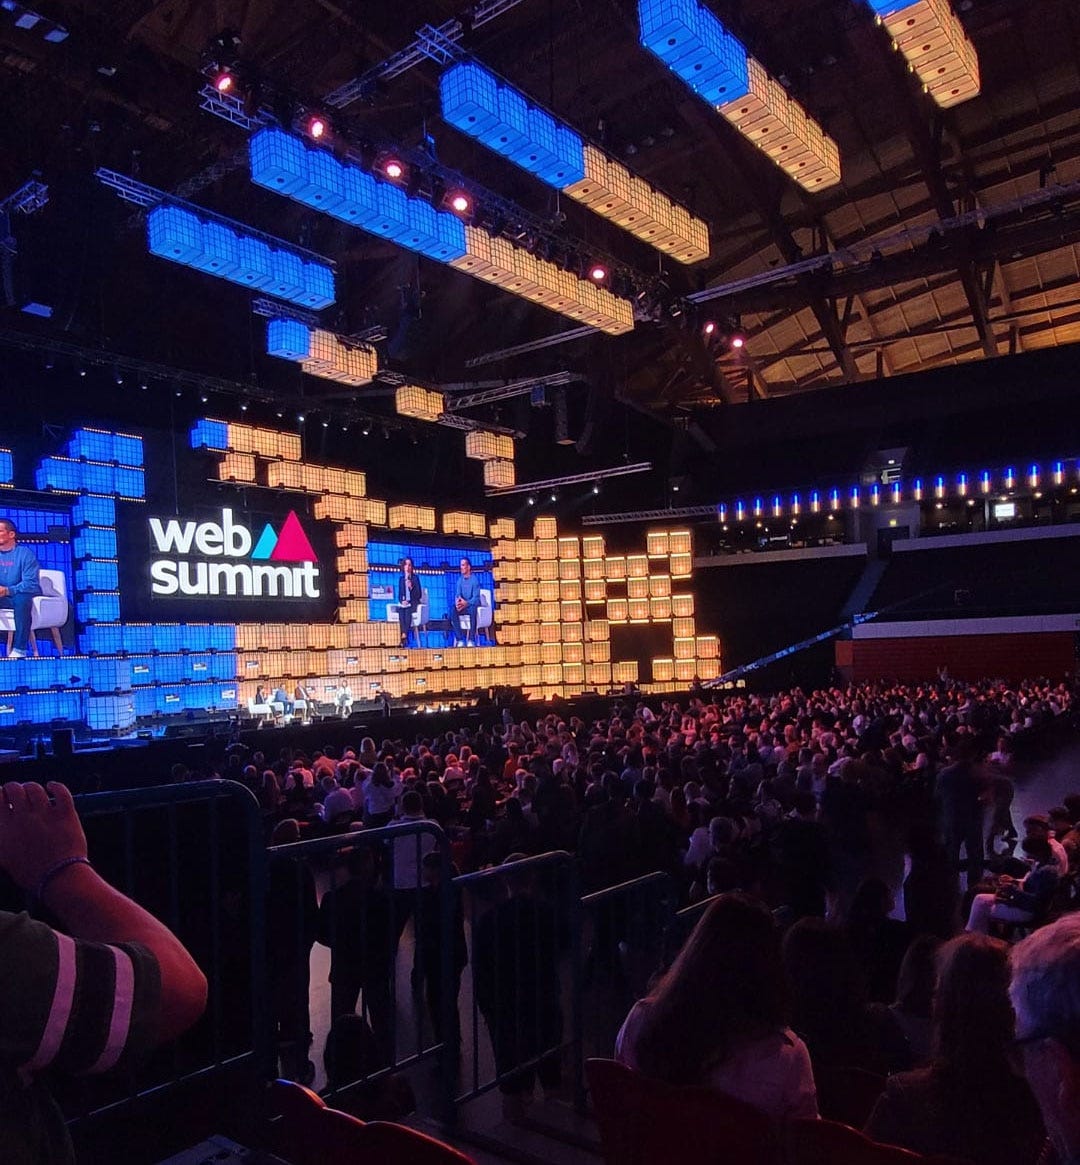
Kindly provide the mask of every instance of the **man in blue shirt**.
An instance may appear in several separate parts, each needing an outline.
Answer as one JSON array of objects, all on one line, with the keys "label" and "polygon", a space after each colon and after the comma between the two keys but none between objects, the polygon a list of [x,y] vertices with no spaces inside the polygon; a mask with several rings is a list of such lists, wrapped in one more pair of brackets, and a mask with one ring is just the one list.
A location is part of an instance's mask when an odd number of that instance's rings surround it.
[{"label": "man in blue shirt", "polygon": [[[469,646],[474,646],[477,628],[478,610],[480,602],[480,592],[479,579],[472,575],[471,564],[468,559],[463,557],[460,561],[460,575],[456,589],[452,621],[456,631],[455,646],[461,646],[463,637],[467,637]],[[463,617],[469,617],[469,626],[467,632],[463,624]]]},{"label": "man in blue shirt", "polygon": [[14,610],[14,636],[9,658],[26,658],[31,626],[33,598],[41,594],[40,580],[40,563],[28,547],[17,545],[18,529],[10,519],[0,519],[0,607]]}]

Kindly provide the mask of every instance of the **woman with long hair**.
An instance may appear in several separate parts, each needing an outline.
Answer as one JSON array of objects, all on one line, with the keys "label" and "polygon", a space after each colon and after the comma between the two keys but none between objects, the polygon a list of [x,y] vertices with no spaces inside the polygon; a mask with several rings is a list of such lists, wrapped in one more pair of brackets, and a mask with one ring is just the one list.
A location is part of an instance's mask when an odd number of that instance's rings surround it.
[{"label": "woman with long hair", "polygon": [[741,893],[721,894],[704,913],[671,966],[647,997],[634,1005],[616,1040],[616,1059],[643,1075],[676,1085],[704,1085],[749,1104],[774,1117],[816,1118],[816,1093],[807,1047],[787,1026],[787,990],[781,963],[779,937],[771,914],[762,903]]},{"label": "woman with long hair", "polygon": [[922,1154],[962,1157],[986,1165],[1029,1165],[1037,1159],[1045,1136],[1039,1110],[1026,1082],[1013,1070],[1010,1055],[1014,1018],[1008,994],[1007,944],[988,936],[969,932],[951,939],[939,950],[932,1012],[933,1054],[929,1066],[891,1076],[863,1131],[878,1141],[898,1145]]},{"label": "woman with long hair", "polygon": [[384,761],[377,761],[370,775],[362,784],[362,795],[364,824],[369,828],[378,828],[389,824],[394,816],[395,810],[403,788],[402,782],[392,772],[389,765]]}]

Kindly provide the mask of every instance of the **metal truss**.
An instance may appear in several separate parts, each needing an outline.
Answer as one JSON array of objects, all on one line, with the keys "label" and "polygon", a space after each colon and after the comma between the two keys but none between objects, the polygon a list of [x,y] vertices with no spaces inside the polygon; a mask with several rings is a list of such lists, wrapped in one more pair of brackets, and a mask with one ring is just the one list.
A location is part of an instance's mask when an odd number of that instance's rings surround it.
[{"label": "metal truss", "polygon": [[252,300],[251,307],[253,314],[269,319],[282,318],[294,319],[310,327],[321,327],[318,315],[268,297],[259,296]]},{"label": "metal truss", "polygon": [[630,511],[619,513],[588,515],[583,516],[581,520],[583,525],[594,526],[604,526],[614,524],[662,520],[675,520],[687,518],[717,518],[717,506],[712,506],[701,506]]},{"label": "metal truss", "polygon": [[97,168],[94,176],[104,185],[116,191],[123,200],[145,208],[161,203],[182,207],[204,219],[211,219],[231,229],[242,231],[245,235],[256,238],[274,248],[286,250],[308,261],[316,261],[336,270],[336,263],[329,258],[259,230],[239,221],[217,213],[107,168]]},{"label": "metal truss", "polygon": [[0,215],[14,213],[29,215],[41,210],[48,204],[49,194],[47,185],[35,179],[30,179],[0,202]]},{"label": "metal truss", "polygon": [[544,338],[497,350],[467,359],[464,363],[464,367],[478,367],[497,362],[507,358],[551,347],[598,334],[598,330],[589,325],[566,330]]},{"label": "metal truss", "polygon": [[532,492],[579,484],[589,484],[612,478],[632,475],[653,470],[653,464],[649,461],[610,467],[590,472],[570,475],[527,483],[521,483],[505,487],[490,487],[485,489],[485,496],[489,497]]},{"label": "metal truss", "polygon": [[472,392],[465,391],[453,396],[445,396],[447,389],[443,387],[446,411],[456,413],[462,410],[524,395],[539,387],[556,387],[570,384],[581,378],[569,372],[564,371],[539,377],[523,379],[499,386]]},{"label": "metal truss", "polygon": [[426,25],[418,31],[416,38],[411,44],[325,96],[325,103],[332,108],[343,109],[353,103],[370,95],[378,82],[389,80],[430,59],[444,65],[459,55],[459,45],[469,28],[478,28],[517,6],[522,0],[481,0],[470,9],[467,26],[461,19],[453,18],[436,28]]}]

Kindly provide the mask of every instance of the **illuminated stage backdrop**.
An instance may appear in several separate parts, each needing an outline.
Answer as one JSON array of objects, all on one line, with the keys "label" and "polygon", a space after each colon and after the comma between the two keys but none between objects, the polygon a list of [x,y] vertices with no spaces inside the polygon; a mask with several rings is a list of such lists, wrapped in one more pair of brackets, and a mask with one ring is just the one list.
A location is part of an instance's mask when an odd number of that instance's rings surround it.
[{"label": "illuminated stage backdrop", "polygon": [[[0,449],[0,486],[10,491],[0,516],[11,516],[70,600],[71,614],[62,634],[75,653],[57,656],[50,640],[38,637],[40,655],[0,666],[0,731],[80,722],[96,732],[127,733],[142,725],[246,710],[258,687],[291,689],[301,680],[329,705],[346,682],[355,696],[430,697],[433,702],[496,686],[521,687],[530,698],[567,697],[635,682],[645,692],[674,690],[720,674],[718,639],[697,633],[689,530],[649,531],[638,553],[608,553],[603,536],[561,532],[554,516],[540,515],[520,537],[515,522],[457,510],[444,512],[416,503],[391,503],[369,495],[366,472],[305,461],[297,434],[207,418],[193,424],[184,461],[192,489],[178,491],[168,459],[145,451],[158,436],[77,429],[59,452],[39,458],[33,476],[34,494],[20,488],[9,452]],[[469,558],[485,596],[476,648],[454,648],[449,616],[461,557]],[[418,647],[403,648],[393,606],[400,560],[412,556],[428,599]]]}]

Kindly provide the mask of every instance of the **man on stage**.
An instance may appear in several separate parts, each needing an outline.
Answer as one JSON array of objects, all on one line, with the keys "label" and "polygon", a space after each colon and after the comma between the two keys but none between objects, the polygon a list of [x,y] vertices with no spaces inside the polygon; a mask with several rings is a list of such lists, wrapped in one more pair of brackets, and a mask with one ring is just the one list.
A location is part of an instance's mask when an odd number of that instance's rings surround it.
[{"label": "man on stage", "polygon": [[42,594],[39,580],[40,564],[32,551],[28,547],[17,545],[18,529],[10,519],[0,519],[0,607],[14,610],[14,629],[13,646],[7,658],[26,658],[31,626],[33,597]]},{"label": "man on stage", "polygon": [[[479,579],[473,576],[470,561],[463,557],[460,561],[460,576],[457,583],[454,603],[453,624],[456,630],[455,646],[461,647],[463,639],[467,638],[468,646],[475,646],[480,598]],[[463,621],[466,616],[469,620],[469,626],[466,632]]]}]

